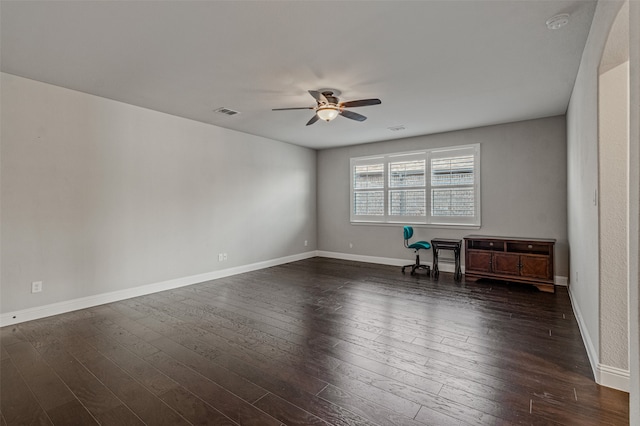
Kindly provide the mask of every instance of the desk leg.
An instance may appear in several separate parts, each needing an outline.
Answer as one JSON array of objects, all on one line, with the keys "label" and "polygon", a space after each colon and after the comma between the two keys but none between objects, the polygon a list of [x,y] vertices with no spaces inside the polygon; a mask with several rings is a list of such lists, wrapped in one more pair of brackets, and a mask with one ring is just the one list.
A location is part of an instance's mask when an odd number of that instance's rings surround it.
[{"label": "desk leg", "polygon": [[459,281],[462,277],[460,262],[460,257],[461,251],[459,248],[454,250],[455,258],[455,270],[454,279]]},{"label": "desk leg", "polygon": [[438,249],[435,249],[434,247],[433,254],[433,264],[432,268],[433,272],[433,277],[435,277],[437,278],[439,274],[438,261]]}]

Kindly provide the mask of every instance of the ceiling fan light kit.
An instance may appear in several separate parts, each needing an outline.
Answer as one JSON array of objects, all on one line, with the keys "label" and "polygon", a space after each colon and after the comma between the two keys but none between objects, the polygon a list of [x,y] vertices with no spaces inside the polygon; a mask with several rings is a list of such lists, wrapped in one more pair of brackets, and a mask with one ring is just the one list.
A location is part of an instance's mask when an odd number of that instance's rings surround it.
[{"label": "ceiling fan light kit", "polygon": [[320,118],[321,119],[327,121],[327,122],[332,120],[336,118],[339,114],[339,110],[336,106],[332,106],[331,105],[327,106],[324,106],[317,108],[316,113]]},{"label": "ceiling fan light kit", "polygon": [[307,126],[313,124],[320,119],[328,122],[333,120],[339,115],[352,120],[359,121],[364,121],[367,117],[362,115],[345,109],[350,108],[382,104],[380,99],[366,99],[344,102],[340,102],[337,96],[340,92],[332,89],[322,89],[322,91],[310,90],[308,92],[316,101],[316,107],[304,107],[282,108],[272,109],[275,111],[305,109],[311,109],[315,111],[315,115],[307,122]]}]

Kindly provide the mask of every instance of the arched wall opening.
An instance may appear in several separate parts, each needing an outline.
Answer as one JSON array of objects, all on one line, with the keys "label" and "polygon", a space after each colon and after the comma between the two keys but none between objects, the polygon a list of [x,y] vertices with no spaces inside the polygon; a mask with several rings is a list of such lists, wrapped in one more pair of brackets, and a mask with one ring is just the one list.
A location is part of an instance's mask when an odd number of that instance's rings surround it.
[{"label": "arched wall opening", "polygon": [[[598,93],[598,165],[599,221],[600,319],[600,367],[609,371],[612,376],[629,377],[629,323],[628,284],[629,246],[628,242],[629,202],[628,198],[629,160],[629,47],[628,16],[628,1],[620,10],[610,31],[601,60],[599,68]],[[623,384],[610,383],[612,387],[627,389]]]}]

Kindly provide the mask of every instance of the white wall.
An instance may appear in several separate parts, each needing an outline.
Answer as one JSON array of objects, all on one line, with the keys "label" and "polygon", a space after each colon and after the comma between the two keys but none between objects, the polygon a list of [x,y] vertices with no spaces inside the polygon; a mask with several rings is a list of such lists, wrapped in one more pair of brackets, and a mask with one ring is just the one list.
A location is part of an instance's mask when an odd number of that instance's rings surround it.
[{"label": "white wall", "polygon": [[627,239],[628,233],[628,181],[629,177],[628,164],[629,153],[628,120],[628,91],[629,65],[628,61],[601,74],[599,80],[599,185],[600,273],[600,301],[601,319],[600,342],[601,364],[625,370],[629,369],[628,356],[628,255],[629,247]]},{"label": "white wall", "polygon": [[629,3],[629,354],[629,366],[631,378],[631,383],[629,387],[629,424],[635,425],[640,423],[640,124],[640,2],[634,1]]},{"label": "white wall", "polygon": [[597,142],[597,97],[598,67],[608,32],[621,3],[613,2],[599,2],[596,10],[567,112],[568,176],[568,228],[571,271],[570,292],[593,367],[595,371],[594,359],[599,360],[599,319],[600,315],[599,302],[599,238],[597,197],[598,177]]},{"label": "white wall", "polygon": [[629,70],[630,78],[630,95],[629,164],[630,177],[629,182],[629,219],[629,292],[630,346],[630,393],[629,397],[630,415],[630,425],[640,424],[640,126],[640,2],[634,2],[629,3],[629,50],[630,66]]},{"label": "white wall", "polygon": [[[2,314],[157,283],[314,251],[316,247],[316,151],[306,149],[173,116],[2,73],[1,186],[1,265],[1,310]],[[30,294],[31,281],[44,281],[42,293]],[[218,262],[218,253],[228,253],[228,262]]]},{"label": "white wall", "polygon": [[599,67],[607,37],[622,3],[617,1],[598,2],[567,112],[568,176],[568,216],[571,272],[570,295],[596,379],[600,383],[621,387],[625,380],[624,372],[601,365],[601,342],[600,323],[603,313],[600,306],[599,223],[597,200],[598,176],[598,87]]},{"label": "white wall", "polygon": [[[318,220],[319,250],[350,255],[405,259],[410,263],[412,254],[403,245],[401,225],[351,225],[349,218],[349,159],[353,157],[475,143],[481,143],[481,171],[482,225],[480,229],[451,229],[428,227],[415,227],[416,238],[428,240],[435,237],[460,238],[468,234],[556,238],[556,275],[566,276],[568,272],[566,192],[566,132],[564,115],[548,118],[370,144],[323,150],[318,153]],[[431,262],[431,252],[424,254],[423,263]]]}]

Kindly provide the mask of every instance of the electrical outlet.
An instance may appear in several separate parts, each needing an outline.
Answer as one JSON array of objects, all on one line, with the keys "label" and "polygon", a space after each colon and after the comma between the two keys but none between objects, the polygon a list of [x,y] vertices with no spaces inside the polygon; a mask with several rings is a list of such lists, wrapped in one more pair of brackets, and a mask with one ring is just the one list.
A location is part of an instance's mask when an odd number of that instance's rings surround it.
[{"label": "electrical outlet", "polygon": [[349,248],[353,248],[353,243],[350,242],[349,244]]},{"label": "electrical outlet", "polygon": [[218,256],[218,261],[220,262],[224,260],[224,258],[223,253],[219,253]]},{"label": "electrical outlet", "polygon": [[227,253],[223,253],[223,261],[227,261],[228,260],[228,256]]},{"label": "electrical outlet", "polygon": [[305,247],[308,246],[308,240],[304,240],[304,245]]},{"label": "electrical outlet", "polygon": [[35,281],[37,282],[32,282],[31,292],[33,293],[37,293],[42,291],[43,283],[42,281]]}]

